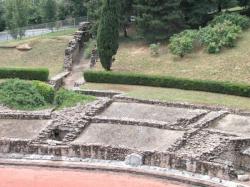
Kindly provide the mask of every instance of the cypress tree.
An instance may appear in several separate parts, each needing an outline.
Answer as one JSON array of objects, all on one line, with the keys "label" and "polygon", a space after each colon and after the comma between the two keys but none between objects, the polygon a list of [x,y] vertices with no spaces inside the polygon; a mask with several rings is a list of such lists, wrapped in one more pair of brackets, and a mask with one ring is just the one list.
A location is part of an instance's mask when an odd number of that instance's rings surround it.
[{"label": "cypress tree", "polygon": [[149,41],[153,42],[157,40],[162,40],[168,38],[173,34],[180,31],[185,28],[185,26],[184,17],[180,8],[180,6],[181,0],[159,0],[155,1],[143,0],[136,0],[136,6],[135,6],[137,13],[137,24],[139,32],[143,37]]},{"label": "cypress tree", "polygon": [[117,52],[119,45],[118,38],[119,40],[119,28],[120,8],[120,1],[114,0],[104,0],[102,9],[100,21],[97,34],[97,43],[100,60],[102,65],[104,69],[109,71],[111,70],[112,62],[112,58]]}]

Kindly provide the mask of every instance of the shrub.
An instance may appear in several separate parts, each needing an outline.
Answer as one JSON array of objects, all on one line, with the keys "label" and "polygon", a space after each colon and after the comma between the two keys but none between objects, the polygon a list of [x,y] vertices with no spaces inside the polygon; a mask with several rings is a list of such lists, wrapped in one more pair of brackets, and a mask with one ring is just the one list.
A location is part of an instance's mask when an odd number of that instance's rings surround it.
[{"label": "shrub", "polygon": [[184,57],[185,54],[191,53],[194,47],[194,43],[197,38],[197,35],[199,33],[195,30],[186,30],[178,34],[173,35],[170,39],[170,43],[169,47],[172,54],[177,55],[181,57]]},{"label": "shrub", "polygon": [[228,21],[223,22],[225,23],[219,23],[213,26],[208,26],[202,29],[200,29],[199,33],[199,37],[203,45],[207,46],[207,49],[209,53],[216,53],[220,52],[221,48],[224,47],[233,47],[235,46],[235,42],[239,36],[240,32],[241,34],[241,29],[240,27],[235,25]]},{"label": "shrub", "polygon": [[95,47],[96,49],[97,42],[96,44],[96,40],[92,39],[88,42],[87,43],[84,49],[84,58],[89,59],[90,58],[92,54],[92,51]]},{"label": "shrub", "polygon": [[76,92],[63,89],[61,89],[56,93],[55,102],[59,108],[70,107],[74,106],[79,103],[85,103],[94,100],[94,97],[90,96],[87,96],[82,94],[76,93]]},{"label": "shrub", "polygon": [[32,83],[17,79],[12,79],[0,84],[0,103],[1,103],[9,107],[17,109],[25,109],[23,110],[29,109],[33,109],[37,108],[44,107],[46,106],[46,102],[44,98],[39,92],[32,84]]},{"label": "shrub", "polygon": [[87,82],[104,83],[122,84],[135,85],[151,86],[158,87],[175,88],[189,90],[205,91],[210,92],[218,93],[235,95],[240,96],[250,97],[250,86],[248,85],[225,82],[222,82],[202,80],[193,80],[181,78],[177,78],[164,76],[156,76],[139,74],[123,73],[104,72],[92,71],[87,71],[84,73],[84,77]]},{"label": "shrub", "polygon": [[241,15],[236,13],[222,13],[221,15],[217,16],[211,21],[211,25],[214,26],[212,25],[222,24],[226,21],[228,21],[237,26],[241,27],[243,29],[247,29],[250,25],[250,21],[248,17],[246,16]]},{"label": "shrub", "polygon": [[51,85],[38,81],[32,81],[32,84],[44,98],[46,102],[51,103],[49,104],[53,104],[54,99],[55,95],[55,91],[53,87]]},{"label": "shrub", "polygon": [[155,43],[157,44],[150,44],[149,48],[150,48],[151,57],[152,56],[158,56],[159,54],[160,47],[160,43]]},{"label": "shrub", "polygon": [[49,74],[49,70],[45,68],[0,68],[0,78],[5,79],[12,78],[16,78],[28,80],[34,80],[47,81],[48,79]]}]

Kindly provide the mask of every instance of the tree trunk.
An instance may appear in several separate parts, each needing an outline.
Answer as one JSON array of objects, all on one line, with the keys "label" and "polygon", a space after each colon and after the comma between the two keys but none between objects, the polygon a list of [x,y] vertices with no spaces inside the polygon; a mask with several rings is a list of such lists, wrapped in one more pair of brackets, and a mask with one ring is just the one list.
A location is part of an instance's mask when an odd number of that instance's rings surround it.
[{"label": "tree trunk", "polygon": [[128,37],[127,26],[125,24],[123,27],[124,35],[124,37],[127,38]]},{"label": "tree trunk", "polygon": [[220,2],[218,5],[218,12],[222,12],[222,6]]}]

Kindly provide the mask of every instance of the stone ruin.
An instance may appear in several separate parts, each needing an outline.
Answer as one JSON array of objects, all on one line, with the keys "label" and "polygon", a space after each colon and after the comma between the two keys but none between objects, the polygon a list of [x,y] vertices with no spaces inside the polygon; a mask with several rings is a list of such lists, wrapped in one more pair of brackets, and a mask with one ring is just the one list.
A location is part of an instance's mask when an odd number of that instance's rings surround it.
[{"label": "stone ruin", "polygon": [[83,22],[81,23],[80,23],[78,31],[76,31],[74,35],[72,40],[70,40],[68,46],[65,50],[64,69],[67,71],[71,71],[73,66],[73,64],[78,62],[80,57],[80,52],[81,52],[85,42],[89,41],[90,37],[91,39],[90,28],[91,26],[89,22]]},{"label": "stone ruin", "polygon": [[250,171],[250,113],[246,113],[219,108],[182,104],[168,103],[152,101],[137,100],[122,96],[114,96],[112,99],[108,98],[100,98],[92,103],[85,105],[80,105],[60,111],[48,111],[37,113],[23,113],[19,111],[5,111],[8,109],[2,109],[0,116],[0,156],[3,158],[11,158],[15,155],[26,155],[38,155],[38,158],[42,159],[49,155],[51,159],[61,160],[63,158],[81,159],[92,158],[92,159],[125,161],[128,165],[137,166],[143,165],[164,168],[172,168],[216,177],[227,180],[234,179],[247,178],[245,172]]},{"label": "stone ruin", "polygon": [[65,78],[69,76],[72,71],[73,65],[77,64],[82,56],[82,55],[84,48],[84,43],[89,41],[89,40],[91,37],[90,28],[91,30],[91,24],[88,22],[82,22],[79,24],[79,28],[78,31],[75,32],[73,36],[73,39],[69,41],[67,48],[65,50],[64,63],[63,65],[64,71],[56,75],[49,80],[49,82],[55,89],[59,89],[62,85],[63,86]]}]

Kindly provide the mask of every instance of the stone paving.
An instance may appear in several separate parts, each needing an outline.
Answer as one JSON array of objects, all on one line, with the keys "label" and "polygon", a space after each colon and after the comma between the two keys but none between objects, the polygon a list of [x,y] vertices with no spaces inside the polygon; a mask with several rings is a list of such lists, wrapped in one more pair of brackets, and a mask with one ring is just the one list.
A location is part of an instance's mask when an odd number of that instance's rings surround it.
[{"label": "stone paving", "polygon": [[4,120],[0,120],[0,138],[3,139],[27,139],[31,140],[37,137],[41,131],[51,124],[52,121],[48,120],[26,120],[6,119],[2,119]]},{"label": "stone paving", "polygon": [[[227,179],[234,178],[240,174],[236,171],[246,170],[250,170],[250,157],[249,153],[250,143],[249,133],[250,129],[250,118],[244,112],[244,116],[240,114],[234,114],[224,110],[216,110],[193,107],[172,106],[167,103],[150,104],[139,100],[135,102],[105,98],[100,98],[94,102],[86,105],[80,105],[60,111],[51,112],[50,119],[44,120],[34,120],[32,116],[34,112],[30,114],[31,120],[27,120],[28,114],[22,119],[16,115],[16,119],[10,119],[0,118],[0,153],[8,154],[13,153],[23,154],[50,155],[77,158],[89,158],[107,160],[119,160],[124,161],[126,157],[134,153],[142,155],[143,163],[146,165],[180,169]],[[9,139],[15,138],[13,142]]]}]

